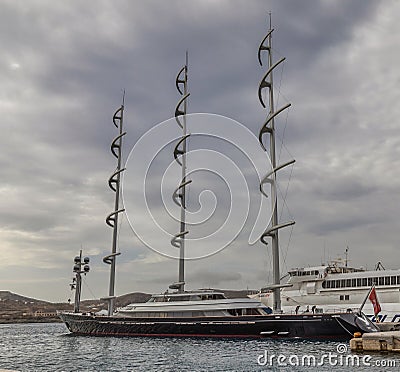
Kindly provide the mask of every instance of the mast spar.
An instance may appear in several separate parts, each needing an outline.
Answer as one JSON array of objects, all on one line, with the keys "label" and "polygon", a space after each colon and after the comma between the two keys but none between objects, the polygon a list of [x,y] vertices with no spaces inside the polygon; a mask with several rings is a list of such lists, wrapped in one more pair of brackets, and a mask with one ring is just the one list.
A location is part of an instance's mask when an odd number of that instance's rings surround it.
[{"label": "mast spar", "polygon": [[186,162],[187,138],[191,135],[187,133],[186,119],[187,109],[187,100],[190,95],[187,88],[188,76],[188,53],[186,50],[186,58],[184,67],[178,72],[176,79],[176,87],[181,96],[182,96],[177,105],[175,111],[175,119],[177,123],[182,130],[182,136],[177,143],[174,150],[174,158],[181,167],[181,182],[173,194],[173,200],[180,208],[180,230],[171,240],[171,244],[175,247],[179,249],[179,263],[178,282],[171,284],[168,288],[177,290],[181,293],[184,292],[185,278],[185,237],[189,232],[186,228],[186,186],[192,182],[192,180],[188,180],[186,174]]},{"label": "mast spar", "polygon": [[110,270],[109,293],[107,297],[101,299],[108,301],[108,315],[110,316],[114,313],[115,297],[115,284],[116,262],[116,257],[122,253],[117,252],[118,238],[118,220],[119,214],[125,211],[125,209],[120,207],[121,179],[121,173],[126,170],[122,166],[122,139],[126,132],[123,132],[123,120],[124,110],[125,90],[123,96],[122,103],[119,109],[114,113],[112,121],[119,133],[112,142],[111,147],[111,152],[117,159],[117,165],[116,169],[109,179],[108,182],[109,187],[115,192],[115,198],[114,211],[107,216],[106,221],[107,225],[113,228],[111,253],[103,258],[103,262],[110,265]]},{"label": "mast spar", "polygon": [[280,278],[279,247],[279,229],[292,225],[296,222],[292,221],[279,224],[278,213],[278,204],[276,178],[276,172],[281,169],[295,162],[295,159],[288,162],[277,166],[275,136],[275,117],[292,105],[289,103],[275,111],[274,102],[273,77],[273,70],[285,60],[285,57],[273,64],[272,51],[272,33],[273,31],[271,17],[271,13],[269,13],[269,22],[270,26],[269,30],[259,46],[258,55],[258,61],[262,67],[262,60],[261,55],[264,50],[268,53],[268,67],[267,71],[259,84],[258,93],[259,100],[262,106],[267,108],[262,96],[262,89],[268,88],[269,111],[265,122],[259,132],[259,140],[262,147],[266,152],[267,150],[263,140],[265,134],[269,134],[269,156],[271,161],[272,169],[263,179],[260,184],[260,190],[263,195],[267,197],[267,193],[263,189],[264,184],[269,183],[271,192],[272,217],[268,227],[259,239],[266,245],[269,243],[264,239],[271,237],[273,268],[273,283],[272,287],[274,299],[273,308],[274,312],[281,313]]}]

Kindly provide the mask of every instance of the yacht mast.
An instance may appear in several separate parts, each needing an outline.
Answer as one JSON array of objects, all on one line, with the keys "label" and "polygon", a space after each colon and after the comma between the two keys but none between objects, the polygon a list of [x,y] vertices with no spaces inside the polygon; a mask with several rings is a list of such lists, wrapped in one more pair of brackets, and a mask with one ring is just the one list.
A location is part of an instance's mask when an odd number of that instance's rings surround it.
[{"label": "yacht mast", "polygon": [[126,168],[121,168],[122,158],[122,137],[127,133],[123,131],[123,124],[124,104],[125,92],[124,90],[122,104],[118,110],[113,114],[113,123],[119,131],[119,133],[112,142],[111,147],[111,152],[117,159],[117,166],[115,171],[108,180],[108,185],[115,193],[115,198],[114,211],[107,216],[106,221],[107,225],[113,228],[112,243],[111,254],[110,254],[103,258],[103,262],[110,265],[109,296],[102,299],[108,301],[108,315],[110,316],[113,314],[115,302],[115,283],[116,261],[116,256],[120,255],[120,252],[117,252],[118,226],[118,215],[126,209],[120,208],[121,174]]},{"label": "yacht mast", "polygon": [[185,235],[190,232],[186,228],[186,186],[193,181],[187,179],[186,172],[186,164],[187,138],[191,135],[187,133],[186,121],[187,105],[187,99],[190,94],[187,89],[188,75],[188,52],[186,52],[186,58],[184,67],[178,72],[176,79],[176,88],[182,97],[177,104],[175,111],[175,119],[177,123],[182,130],[182,136],[177,143],[174,152],[174,158],[181,167],[181,180],[180,184],[174,192],[173,197],[174,202],[180,207],[180,229],[179,233],[175,234],[170,243],[175,247],[179,249],[179,263],[178,282],[171,284],[169,288],[178,290],[180,293],[184,292],[185,280]]},{"label": "yacht mast", "polygon": [[259,141],[264,150],[267,151],[263,141],[263,136],[269,133],[269,156],[271,161],[272,169],[264,178],[261,182],[260,187],[261,193],[265,196],[267,196],[263,189],[263,184],[268,183],[271,189],[272,216],[271,221],[268,227],[262,235],[260,239],[266,245],[269,243],[265,240],[268,236],[272,239],[273,283],[272,288],[274,297],[273,310],[278,313],[281,312],[280,281],[279,244],[279,236],[278,232],[280,228],[293,225],[294,221],[279,224],[278,213],[278,204],[276,178],[276,172],[286,166],[294,163],[295,159],[283,164],[277,166],[275,136],[275,117],[283,111],[292,105],[288,104],[275,111],[274,102],[273,77],[273,70],[285,60],[285,57],[273,64],[272,51],[272,30],[271,12],[269,18],[270,28],[260,45],[258,52],[258,61],[262,67],[261,52],[266,50],[268,54],[268,69],[261,81],[258,90],[258,95],[261,105],[266,108],[262,95],[262,89],[268,88],[269,110],[266,120],[259,132]]}]

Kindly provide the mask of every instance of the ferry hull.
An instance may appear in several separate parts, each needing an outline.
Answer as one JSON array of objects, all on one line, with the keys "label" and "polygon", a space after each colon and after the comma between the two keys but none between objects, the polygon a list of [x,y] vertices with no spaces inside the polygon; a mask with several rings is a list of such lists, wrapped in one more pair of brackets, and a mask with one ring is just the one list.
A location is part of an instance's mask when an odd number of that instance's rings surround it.
[{"label": "ferry hull", "polygon": [[142,319],[116,316],[108,317],[64,312],[59,315],[71,333],[81,335],[104,336],[143,336],[166,337],[210,337],[233,338],[274,338],[337,339],[352,339],[354,332],[376,332],[375,326],[363,318],[359,318],[354,314],[327,314],[306,316],[302,315],[272,315],[257,317],[239,317],[231,320],[216,317],[208,318],[188,318],[172,319],[148,318]]}]

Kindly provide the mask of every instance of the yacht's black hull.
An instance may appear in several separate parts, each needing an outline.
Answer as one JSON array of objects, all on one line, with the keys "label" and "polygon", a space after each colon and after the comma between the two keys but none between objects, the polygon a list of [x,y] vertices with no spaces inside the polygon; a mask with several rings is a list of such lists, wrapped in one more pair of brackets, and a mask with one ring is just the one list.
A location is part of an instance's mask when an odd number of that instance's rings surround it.
[{"label": "yacht's black hull", "polygon": [[241,316],[230,319],[223,317],[183,318],[176,319],[166,318],[135,318],[114,316],[110,317],[69,313],[64,312],[59,314],[61,318],[71,333],[82,335],[105,336],[143,336],[166,337],[210,337],[233,338],[288,338],[331,339],[350,339],[354,332],[372,332],[376,329],[374,325],[352,313],[309,315],[278,315],[256,316]]}]

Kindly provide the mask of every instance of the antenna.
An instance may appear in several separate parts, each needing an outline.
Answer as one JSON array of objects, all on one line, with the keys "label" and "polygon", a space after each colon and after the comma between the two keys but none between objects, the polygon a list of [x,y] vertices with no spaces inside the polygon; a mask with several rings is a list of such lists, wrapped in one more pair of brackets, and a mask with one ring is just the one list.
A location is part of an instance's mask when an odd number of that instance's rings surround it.
[{"label": "antenna", "polygon": [[175,247],[179,249],[179,262],[178,281],[169,286],[170,289],[176,289],[180,293],[184,292],[185,280],[185,237],[189,232],[186,228],[186,186],[193,181],[186,178],[186,164],[187,138],[191,135],[187,133],[186,121],[187,107],[187,100],[190,95],[187,88],[188,76],[188,51],[186,51],[184,67],[178,72],[176,79],[176,87],[182,98],[179,100],[175,110],[175,119],[178,125],[182,130],[182,136],[178,141],[174,150],[174,157],[176,161],[181,167],[181,182],[172,195],[174,202],[179,206],[181,211],[180,218],[180,230],[171,240],[171,244]]}]

